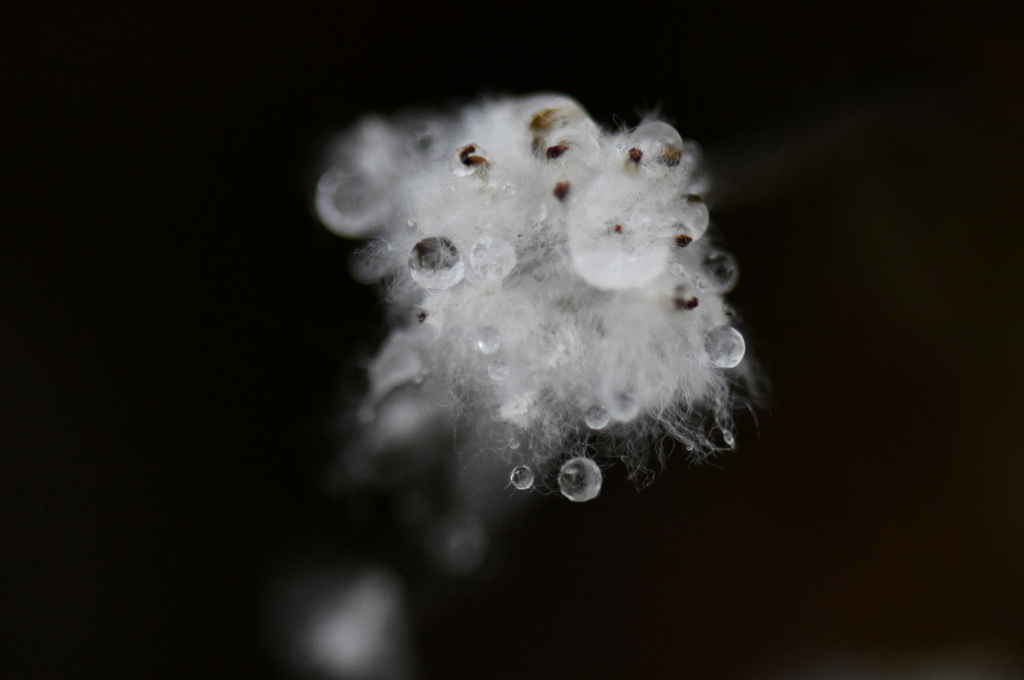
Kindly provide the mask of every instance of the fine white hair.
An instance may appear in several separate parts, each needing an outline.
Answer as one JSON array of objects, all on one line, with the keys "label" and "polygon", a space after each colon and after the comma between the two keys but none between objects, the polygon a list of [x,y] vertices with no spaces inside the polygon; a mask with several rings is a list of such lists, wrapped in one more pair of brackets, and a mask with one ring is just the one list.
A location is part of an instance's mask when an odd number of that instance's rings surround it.
[{"label": "fine white hair", "polygon": [[695,461],[735,446],[732,413],[737,405],[736,389],[748,381],[744,341],[724,296],[736,283],[736,262],[706,236],[710,218],[703,199],[709,188],[699,148],[666,123],[651,119],[630,130],[605,131],[573,99],[558,93],[481,101],[454,114],[364,118],[334,144],[316,191],[316,211],[326,226],[343,237],[368,239],[353,266],[358,281],[381,284],[394,328],[369,366],[369,389],[360,412],[363,452],[421,438],[438,427],[438,419],[461,423],[462,448],[533,468],[541,477],[568,460],[621,461],[638,484],[646,481],[653,461],[662,463],[667,441],[678,441]]}]

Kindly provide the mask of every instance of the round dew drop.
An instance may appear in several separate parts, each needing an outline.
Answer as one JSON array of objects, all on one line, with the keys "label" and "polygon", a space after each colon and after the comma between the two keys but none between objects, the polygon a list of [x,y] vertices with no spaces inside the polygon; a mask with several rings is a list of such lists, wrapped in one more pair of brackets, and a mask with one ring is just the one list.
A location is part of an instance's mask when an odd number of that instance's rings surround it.
[{"label": "round dew drop", "polygon": [[610,420],[610,415],[607,409],[600,405],[596,405],[589,408],[584,415],[584,419],[587,426],[591,429],[596,430],[600,430],[607,426]]},{"label": "round dew drop", "polygon": [[496,381],[503,381],[509,376],[510,370],[507,364],[503,361],[493,361],[488,367],[488,374],[490,378]]},{"label": "round dew drop", "polygon": [[739,276],[738,267],[735,259],[729,252],[722,250],[714,250],[704,258],[703,267],[706,277],[706,287],[717,293],[727,293],[735,287]]},{"label": "round dew drop", "polygon": [[535,476],[533,471],[529,466],[521,465],[514,468],[510,475],[510,482],[517,490],[529,490],[533,485]]},{"label": "round dew drop", "polygon": [[565,462],[561,467],[558,478],[559,487],[563,496],[574,502],[585,502],[597,497],[600,492],[603,479],[601,470],[593,460],[585,457],[575,457]]},{"label": "round dew drop", "polygon": [[480,352],[485,355],[491,355],[498,351],[501,345],[501,335],[495,328],[489,326],[478,329],[475,341],[475,345]]},{"label": "round dew drop", "polygon": [[428,289],[448,289],[464,278],[465,268],[463,260],[454,244],[445,237],[431,237],[418,242],[412,250],[408,262],[411,278],[421,286]]},{"label": "round dew drop", "polygon": [[709,330],[705,337],[704,347],[712,364],[720,368],[733,368],[741,362],[745,353],[745,343],[741,334],[734,328],[727,326],[719,326]]}]

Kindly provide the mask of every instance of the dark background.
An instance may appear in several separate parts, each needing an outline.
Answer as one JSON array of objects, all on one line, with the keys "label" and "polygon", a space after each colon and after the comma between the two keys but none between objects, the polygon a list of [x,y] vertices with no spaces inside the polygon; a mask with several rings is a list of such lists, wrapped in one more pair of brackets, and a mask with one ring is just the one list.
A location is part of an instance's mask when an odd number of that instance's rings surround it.
[{"label": "dark background", "polygon": [[684,135],[702,141],[719,182],[712,213],[720,237],[741,262],[741,283],[732,296],[749,329],[750,346],[772,380],[773,397],[740,431],[740,451],[699,469],[677,457],[657,483],[640,493],[612,474],[600,499],[580,507],[546,496],[501,539],[500,560],[479,577],[445,583],[444,605],[417,614],[415,641],[422,678],[633,677],[749,678],[831,654],[884,661],[958,654],[1009,655],[1024,637],[1023,279],[1024,59],[1020,14],[991,3],[741,3],[509,6],[404,10],[382,4],[226,2],[192,9],[169,3],[19,7],[0,10],[0,215],[0,551],[0,673],[6,677],[286,677],[260,627],[268,575],[294,556],[374,552],[372,541],[353,546],[345,516],[316,486],[330,447],[326,424],[348,364],[381,337],[374,294],[348,281],[345,244],[319,228],[308,209],[317,153],[326,137],[367,111],[394,112],[412,104],[442,105],[488,92],[566,91],[604,124],[660,104]]}]

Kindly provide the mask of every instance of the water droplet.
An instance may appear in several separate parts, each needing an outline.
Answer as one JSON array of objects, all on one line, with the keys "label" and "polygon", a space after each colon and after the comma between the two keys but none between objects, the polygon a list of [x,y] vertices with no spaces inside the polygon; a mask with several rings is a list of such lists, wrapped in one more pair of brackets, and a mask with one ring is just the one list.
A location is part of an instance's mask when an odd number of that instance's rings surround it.
[{"label": "water droplet", "polygon": [[629,138],[630,146],[642,152],[643,164],[649,164],[655,162],[670,166],[679,165],[683,149],[683,140],[677,131],[669,124],[659,121],[652,121],[641,125],[635,129]]},{"label": "water droplet", "polygon": [[502,192],[511,197],[515,197],[518,193],[518,187],[515,183],[511,181],[507,181],[502,187]]},{"label": "water droplet", "polygon": [[504,279],[512,270],[516,263],[516,255],[514,247],[506,241],[489,235],[484,235],[477,240],[471,248],[470,257],[470,263],[473,271],[486,280],[496,281]]},{"label": "water droplet", "polygon": [[482,354],[487,355],[493,354],[501,347],[501,336],[496,328],[488,326],[478,329],[475,343],[477,348]]},{"label": "water droplet", "polygon": [[671,263],[669,268],[672,275],[677,277],[681,276],[685,273],[685,269],[682,264],[676,262]]},{"label": "water droplet", "polygon": [[510,370],[507,364],[503,361],[493,361],[488,367],[488,374],[494,381],[503,381],[509,376]]},{"label": "water droplet", "polygon": [[708,208],[704,202],[692,195],[686,195],[677,207],[678,226],[682,233],[692,240],[699,239],[708,229],[710,218]]},{"label": "water droplet", "polygon": [[731,368],[737,366],[742,360],[745,353],[745,343],[741,334],[734,328],[722,325],[711,329],[705,336],[704,347],[711,362],[716,366],[722,368]]},{"label": "water droplet", "polygon": [[562,494],[571,501],[578,502],[583,502],[591,500],[597,496],[601,489],[603,479],[601,470],[593,460],[585,457],[575,457],[565,462],[561,467],[558,478],[558,483]]},{"label": "water droplet", "polygon": [[516,450],[520,447],[520,443],[518,439],[513,437],[508,440],[508,448],[511,450]]},{"label": "water droplet", "polygon": [[374,231],[382,225],[388,207],[379,200],[372,186],[365,178],[353,173],[336,170],[330,170],[323,175],[318,182],[315,200],[316,211],[320,219],[330,230],[344,237],[356,238],[365,236]]},{"label": "water droplet", "polygon": [[420,286],[430,289],[444,289],[449,288],[461,281],[464,275],[464,263],[455,245],[445,237],[431,237],[418,242],[413,248],[408,261],[411,276]]},{"label": "water droplet", "polygon": [[734,447],[735,443],[735,438],[732,432],[725,428],[722,432],[723,439],[725,443],[729,448]]},{"label": "water droplet", "polygon": [[599,430],[607,426],[610,420],[610,415],[607,409],[600,405],[594,405],[588,409],[585,413],[584,419],[587,426],[594,430]]},{"label": "water droplet", "polygon": [[739,276],[738,267],[734,257],[729,252],[722,250],[713,250],[704,258],[703,265],[706,276],[707,287],[717,293],[727,293],[735,287]]},{"label": "water droplet", "polygon": [[634,419],[639,413],[640,407],[631,394],[621,391],[612,392],[611,398],[608,402],[608,411],[611,416],[621,421],[629,421]]},{"label": "water droplet", "polygon": [[532,487],[534,482],[535,476],[533,471],[529,466],[521,465],[514,468],[510,475],[510,480],[513,486],[519,490],[526,490]]}]

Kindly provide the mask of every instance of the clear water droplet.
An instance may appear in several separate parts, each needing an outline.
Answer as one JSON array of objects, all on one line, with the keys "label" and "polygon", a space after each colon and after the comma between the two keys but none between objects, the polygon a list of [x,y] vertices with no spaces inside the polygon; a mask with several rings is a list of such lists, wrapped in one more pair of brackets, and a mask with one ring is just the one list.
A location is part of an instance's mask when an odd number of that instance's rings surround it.
[{"label": "clear water droplet", "polygon": [[585,413],[584,419],[587,426],[594,430],[600,430],[607,426],[610,420],[610,415],[607,409],[600,405],[594,405],[588,409]]},{"label": "clear water droplet", "polygon": [[496,328],[488,326],[482,327],[477,331],[475,342],[477,348],[483,355],[490,355],[495,353],[501,347],[501,336]]},{"label": "clear water droplet", "polygon": [[430,289],[445,289],[453,286],[463,279],[465,267],[463,260],[454,244],[445,237],[431,237],[418,242],[413,248],[408,261],[411,276],[420,286]]},{"label": "clear water droplet", "polygon": [[571,501],[578,502],[583,502],[591,500],[597,496],[601,489],[603,478],[601,470],[593,460],[585,457],[574,457],[564,463],[561,467],[558,478],[558,483],[562,494]]},{"label": "clear water droplet", "polygon": [[315,202],[316,211],[321,221],[332,231],[344,237],[356,238],[365,236],[381,227],[386,213],[386,205],[379,201],[374,188],[366,178],[354,173],[337,170],[329,170],[318,180]]},{"label": "clear water droplet", "polygon": [[685,269],[682,264],[676,262],[670,263],[670,273],[674,276],[680,277],[685,273]]},{"label": "clear water droplet", "polygon": [[484,235],[477,240],[471,248],[470,257],[470,264],[474,272],[486,280],[496,281],[504,279],[513,269],[517,260],[514,247],[505,240],[488,235]]},{"label": "clear water droplet", "polygon": [[533,471],[529,466],[521,465],[514,468],[510,475],[510,480],[513,486],[519,490],[526,490],[532,487],[534,482],[535,476]]},{"label": "clear water droplet", "polygon": [[683,141],[679,133],[669,124],[659,121],[653,121],[643,124],[636,128],[630,136],[629,141],[632,147],[638,149],[642,152],[644,165],[649,165],[656,162],[670,166],[678,165],[682,156],[683,146]]},{"label": "clear water droplet", "polygon": [[518,439],[513,437],[508,440],[508,448],[511,450],[516,450],[520,447],[520,443]]},{"label": "clear water droplet", "polygon": [[488,374],[494,381],[503,381],[509,376],[510,370],[507,364],[503,361],[493,361],[488,367]]},{"label": "clear water droplet", "polygon": [[725,443],[729,448],[734,447],[735,443],[735,438],[733,433],[729,429],[724,429],[722,432],[723,439]]},{"label": "clear water droplet", "polygon": [[695,200],[689,195],[680,202],[677,212],[678,220],[678,229],[694,240],[701,238],[707,230],[710,222],[710,215],[706,204],[701,200]]},{"label": "clear water droplet", "polygon": [[734,328],[722,325],[711,329],[705,336],[704,347],[712,364],[721,368],[731,368],[737,366],[743,359],[745,352],[745,343],[741,334]]},{"label": "clear water droplet", "polygon": [[622,421],[629,421],[634,419],[639,413],[640,407],[631,394],[621,391],[617,391],[612,394],[607,407],[610,415],[616,419]]},{"label": "clear water droplet", "polygon": [[726,293],[732,290],[736,285],[739,275],[738,266],[734,257],[729,252],[717,249],[712,251],[704,258],[703,267],[706,274],[707,287],[715,292]]}]

